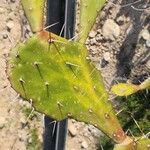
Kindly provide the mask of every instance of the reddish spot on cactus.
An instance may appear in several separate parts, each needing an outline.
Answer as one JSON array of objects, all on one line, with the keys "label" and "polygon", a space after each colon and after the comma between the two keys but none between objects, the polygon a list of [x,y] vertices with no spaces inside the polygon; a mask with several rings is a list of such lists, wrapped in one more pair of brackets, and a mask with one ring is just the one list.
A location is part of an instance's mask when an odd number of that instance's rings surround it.
[{"label": "reddish spot on cactus", "polygon": [[113,135],[114,139],[117,143],[120,143],[124,141],[127,136],[126,135],[122,129],[118,129]]}]

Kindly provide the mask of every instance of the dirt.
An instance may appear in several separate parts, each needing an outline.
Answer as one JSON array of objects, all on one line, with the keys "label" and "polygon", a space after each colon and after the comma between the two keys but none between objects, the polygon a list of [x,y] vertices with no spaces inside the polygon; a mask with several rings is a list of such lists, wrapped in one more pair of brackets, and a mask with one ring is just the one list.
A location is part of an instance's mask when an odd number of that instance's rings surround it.
[{"label": "dirt", "polygon": [[[150,71],[150,48],[148,45],[149,38],[148,40],[145,34],[143,37],[142,33],[147,30],[150,34],[150,1],[148,0],[135,1],[131,0],[110,0],[103,9],[97,18],[96,24],[93,26],[92,32],[87,40],[86,44],[89,50],[89,57],[96,65],[99,70],[101,70],[106,85],[109,90],[114,81],[133,82],[137,79],[141,79],[143,75],[147,77]],[[0,150],[20,150],[33,149],[35,150],[42,149],[43,123],[43,115],[34,111],[30,103],[23,101],[11,87],[6,71],[7,58],[10,51],[19,41],[23,41],[31,36],[30,28],[24,15],[19,1],[15,0],[0,0],[0,16],[1,20],[0,25],[0,93]],[[98,148],[101,132],[97,129],[90,125],[86,125],[85,123],[80,123],[73,120],[69,120],[69,128],[66,146],[66,150],[78,150],[83,149],[94,150]],[[113,37],[106,37],[107,35],[106,30],[108,26],[104,29],[104,26],[108,18],[118,26],[116,33],[111,33]],[[120,34],[116,34],[117,31]]]},{"label": "dirt", "polygon": [[36,129],[36,133],[38,136],[37,142],[42,143],[42,135],[43,131],[42,116],[41,114],[35,113],[29,114],[32,112],[32,108],[30,104],[26,102],[23,101],[11,87],[6,73],[6,69],[7,57],[9,52],[19,41],[23,39],[22,31],[21,18],[21,17],[23,13],[21,9],[20,5],[18,1],[9,1],[1,0],[0,3],[0,16],[1,20],[0,27],[0,78],[0,149],[3,150],[25,150],[31,146],[33,142],[33,131],[34,127]]}]

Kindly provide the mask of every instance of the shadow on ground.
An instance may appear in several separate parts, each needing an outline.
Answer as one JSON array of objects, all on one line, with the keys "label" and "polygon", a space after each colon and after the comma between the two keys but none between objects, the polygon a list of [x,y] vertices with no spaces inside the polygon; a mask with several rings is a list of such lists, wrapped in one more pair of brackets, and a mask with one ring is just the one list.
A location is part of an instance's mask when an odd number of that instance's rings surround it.
[{"label": "shadow on ground", "polygon": [[[122,6],[116,18],[123,15],[130,18],[132,22],[132,27],[125,39],[123,43],[117,56],[117,64],[116,68],[117,68],[116,76],[118,77],[122,77],[127,79],[129,77],[131,70],[134,66],[133,67],[132,61],[133,57],[134,57],[137,46],[138,40],[139,35],[143,28],[143,27],[148,25],[149,27],[148,27],[150,30],[150,25],[149,26],[150,21],[150,15],[147,10],[150,5],[150,1],[148,0],[122,0],[121,5]],[[140,63],[146,63],[150,58],[150,57],[147,57],[143,62],[138,60],[137,64]],[[146,57],[148,55],[149,51],[147,48],[147,53],[146,51],[144,56],[141,57]],[[140,59],[144,60],[142,58]]]}]

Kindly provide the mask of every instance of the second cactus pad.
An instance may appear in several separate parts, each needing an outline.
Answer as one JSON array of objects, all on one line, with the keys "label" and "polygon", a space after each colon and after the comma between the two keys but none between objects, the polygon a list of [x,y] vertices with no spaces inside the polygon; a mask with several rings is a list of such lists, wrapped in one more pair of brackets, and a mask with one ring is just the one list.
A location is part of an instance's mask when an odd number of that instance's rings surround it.
[{"label": "second cactus pad", "polygon": [[109,136],[115,138],[116,142],[118,140],[116,135],[123,133],[111,106],[110,102],[108,100],[108,95],[103,84],[102,79],[99,73],[89,60],[86,59],[87,51],[85,47],[78,43],[70,42],[65,39],[48,32],[42,31],[33,37],[29,39],[23,44],[21,44],[11,51],[8,70],[10,80],[13,87],[22,97],[28,100],[32,100],[33,106],[39,111],[57,120],[61,120],[65,118],[69,117],[95,125],[103,131]]}]

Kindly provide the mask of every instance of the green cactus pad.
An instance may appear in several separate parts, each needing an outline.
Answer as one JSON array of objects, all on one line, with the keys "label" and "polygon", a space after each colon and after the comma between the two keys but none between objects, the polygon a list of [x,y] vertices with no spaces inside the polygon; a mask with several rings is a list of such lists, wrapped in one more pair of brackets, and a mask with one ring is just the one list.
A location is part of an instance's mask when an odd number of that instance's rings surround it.
[{"label": "green cactus pad", "polygon": [[126,138],[126,140],[122,143],[120,144],[116,144],[114,148],[114,150],[150,150],[150,139],[146,138],[142,138],[144,137],[140,138],[137,138],[134,140],[130,138]]},{"label": "green cactus pad", "polygon": [[135,85],[130,83],[120,83],[113,86],[112,87],[111,91],[115,94],[119,96],[128,96],[135,93],[139,91],[139,90],[150,89],[150,78],[147,79],[139,85]]},{"label": "green cactus pad", "polygon": [[93,25],[98,14],[98,13],[102,7],[103,7],[105,2],[107,1],[105,0],[81,0],[80,11],[80,19],[79,34],[79,42],[84,43],[85,43],[85,41]]},{"label": "green cactus pad", "polygon": [[115,94],[119,96],[128,96],[138,91],[139,90],[140,90],[138,85],[124,83],[120,83],[118,84],[117,84],[113,86],[112,87],[111,91]]},{"label": "green cactus pad", "polygon": [[35,32],[41,31],[43,28],[43,22],[44,10],[45,0],[21,0],[22,5],[26,15],[30,24],[32,31]]},{"label": "green cactus pad", "polygon": [[91,124],[99,128],[110,137],[114,138],[115,141],[120,142],[125,136],[115,115],[112,106],[108,100],[108,95],[103,85],[102,78],[99,73],[89,60],[86,59],[87,52],[86,48],[78,43],[70,42],[66,40],[51,33],[45,32],[43,31],[31,38],[24,44],[22,44],[13,49],[11,53],[8,67],[8,71],[10,80],[13,87],[22,97],[28,100],[32,100],[33,105],[37,111],[44,113],[49,116],[57,120],[61,120],[65,118],[73,118],[79,121],[83,121]]}]

